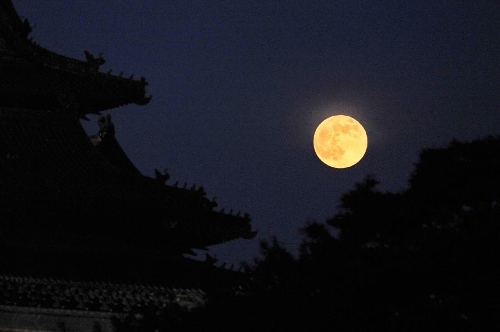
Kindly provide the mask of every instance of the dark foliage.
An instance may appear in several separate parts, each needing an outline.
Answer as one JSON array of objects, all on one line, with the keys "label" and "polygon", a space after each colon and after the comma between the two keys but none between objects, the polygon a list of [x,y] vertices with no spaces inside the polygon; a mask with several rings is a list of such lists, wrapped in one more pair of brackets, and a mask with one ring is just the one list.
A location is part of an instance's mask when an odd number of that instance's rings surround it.
[{"label": "dark foliage", "polygon": [[246,269],[248,281],[237,295],[213,301],[206,308],[192,314],[187,321],[188,328],[206,329],[213,328],[224,331],[285,331],[289,330],[330,331],[489,331],[500,329],[500,194],[500,138],[490,137],[468,143],[453,142],[446,148],[424,150],[410,178],[410,187],[401,193],[379,192],[374,176],[370,176],[342,196],[338,213],[324,223],[310,222],[301,231],[304,239],[297,260],[281,246],[276,238],[261,244],[261,258],[255,260],[254,266]]}]

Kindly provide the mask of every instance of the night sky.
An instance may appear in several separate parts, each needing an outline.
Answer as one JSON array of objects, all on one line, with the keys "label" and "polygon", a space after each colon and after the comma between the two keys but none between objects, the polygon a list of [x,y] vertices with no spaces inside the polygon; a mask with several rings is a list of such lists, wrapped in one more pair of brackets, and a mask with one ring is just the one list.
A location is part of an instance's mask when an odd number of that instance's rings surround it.
[{"label": "night sky", "polygon": [[[168,169],[171,183],[203,185],[210,199],[215,196],[221,208],[249,213],[258,236],[252,240],[238,240],[210,248],[209,254],[229,263],[249,261],[258,254],[258,242],[274,236],[295,255],[301,238],[297,231],[312,219],[322,222],[335,214],[340,196],[371,173],[380,181],[382,190],[400,191],[406,188],[410,174],[422,148],[446,146],[452,139],[467,141],[500,133],[500,7],[497,1],[269,1],[111,1],[49,0],[41,1],[13,0],[17,12],[34,26],[31,36],[40,46],[66,56],[84,60],[84,49],[96,55],[102,51],[106,62],[101,71],[145,77],[149,83],[146,92],[154,97],[147,106],[131,105],[111,111],[119,142],[130,158],[143,174],[153,177],[154,169]],[[314,130],[323,119],[336,114],[346,114],[359,120],[367,131],[369,143],[365,157],[355,166],[345,169],[333,169],[323,164],[315,155],[312,145]],[[90,135],[98,132],[97,118],[93,117],[83,125]]]}]

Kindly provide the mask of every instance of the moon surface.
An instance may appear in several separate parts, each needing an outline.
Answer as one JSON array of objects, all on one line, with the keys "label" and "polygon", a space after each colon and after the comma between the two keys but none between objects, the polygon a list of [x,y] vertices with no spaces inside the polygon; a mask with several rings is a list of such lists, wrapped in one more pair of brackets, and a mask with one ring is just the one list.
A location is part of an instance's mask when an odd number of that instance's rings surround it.
[{"label": "moon surface", "polygon": [[316,129],[313,140],[314,149],[319,159],[328,166],[336,168],[345,168],[353,166],[362,159],[367,149],[368,141],[367,135],[365,130],[359,122],[353,118],[345,115],[335,115],[324,120]]}]

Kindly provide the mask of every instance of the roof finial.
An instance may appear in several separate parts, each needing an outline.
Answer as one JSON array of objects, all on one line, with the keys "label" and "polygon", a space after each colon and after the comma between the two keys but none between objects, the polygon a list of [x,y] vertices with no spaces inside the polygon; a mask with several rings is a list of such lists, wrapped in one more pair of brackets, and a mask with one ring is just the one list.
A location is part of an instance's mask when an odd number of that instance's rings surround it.
[{"label": "roof finial", "polygon": [[21,27],[20,31],[24,37],[26,37],[31,33],[33,28],[30,23],[28,19],[26,18],[25,18],[22,23],[22,27]]},{"label": "roof finial", "polygon": [[98,57],[96,57],[89,52],[90,51],[85,50],[84,52],[87,62],[87,63],[92,71],[98,71],[100,66],[106,62],[102,56],[103,52],[99,53]]},{"label": "roof finial", "polygon": [[105,137],[109,137],[109,136],[113,137],[115,134],[115,129],[114,125],[111,120],[111,115],[109,114],[104,115],[106,116],[101,116],[98,118],[98,122],[99,128],[98,136],[102,139]]}]

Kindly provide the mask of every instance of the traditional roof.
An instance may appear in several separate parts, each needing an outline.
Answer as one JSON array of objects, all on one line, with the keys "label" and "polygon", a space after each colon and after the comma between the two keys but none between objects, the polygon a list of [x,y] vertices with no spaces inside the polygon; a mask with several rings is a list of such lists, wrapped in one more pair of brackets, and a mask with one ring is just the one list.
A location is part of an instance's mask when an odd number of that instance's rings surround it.
[{"label": "traditional roof", "polygon": [[[254,237],[249,216],[215,211],[216,202],[207,198],[203,187],[168,185],[169,174],[157,172],[156,178],[145,176],[134,166],[117,141],[109,114],[99,119],[99,134],[88,137],[79,121],[87,115],[131,103],[142,105],[150,101],[145,95],[146,81],[123,78],[99,72],[103,59],[86,52],[87,61],[71,59],[43,49],[28,38],[31,28],[27,20],[21,21],[10,0],[0,0],[0,129],[0,309],[0,317],[52,315],[58,322],[65,315],[83,318],[70,324],[91,323],[98,317],[109,328],[107,319],[117,313],[135,313],[149,307],[161,309],[170,306],[178,306],[187,310],[204,305],[208,293],[232,291],[232,287],[241,281],[242,275],[234,271],[215,267],[211,263],[188,259],[181,254],[235,239]],[[0,321],[0,328],[21,327],[4,321]],[[40,322],[35,319],[31,325],[38,328]]]},{"label": "traditional roof", "polygon": [[0,330],[5,331],[96,331],[111,332],[123,330],[128,330],[132,327],[148,325],[150,319],[160,316],[164,319],[177,321],[182,317],[186,317],[192,310],[204,307],[207,301],[207,294],[202,289],[167,287],[160,284],[115,283],[98,281],[88,281],[52,278],[28,277],[9,275],[0,275]]},{"label": "traditional roof", "polygon": [[178,288],[152,284],[117,283],[93,281],[83,281],[47,278],[29,277],[6,275],[0,275],[0,305],[13,306],[102,312],[111,312],[118,313],[139,312],[176,306],[188,311],[205,305],[207,300],[204,290],[193,288]]},{"label": "traditional roof", "polygon": [[20,18],[9,0],[1,0],[0,5],[0,72],[0,98],[3,106],[43,109],[55,109],[53,108],[76,110],[80,116],[90,113],[94,113],[132,103],[143,105],[148,103],[151,97],[145,97],[145,88],[147,84],[145,78],[136,79],[123,77],[100,72],[99,68],[104,62],[103,57],[91,55],[88,51],[84,51],[86,61],[69,58],[47,50],[39,46],[28,37],[31,30],[29,22]]},{"label": "traditional roof", "polygon": [[[60,257],[61,261],[95,259],[105,263],[108,256],[116,260],[117,254],[129,257],[157,257],[157,262],[165,262],[173,256],[240,238],[247,239],[256,235],[251,228],[249,215],[215,211],[217,203],[207,198],[204,188],[193,186],[180,186],[167,184],[168,174],[157,173],[157,178],[143,176],[129,159],[116,139],[110,116],[101,117],[98,135],[88,137],[79,120],[88,112],[95,112],[132,102],[143,104],[149,101],[144,96],[145,80],[126,79],[98,72],[101,60],[87,53],[87,62],[67,58],[43,49],[28,39],[30,28],[28,21],[21,21],[10,1],[0,0],[0,128],[0,211],[2,218],[0,225],[0,251],[15,263],[22,261],[21,257],[34,257],[35,253],[47,257]],[[26,261],[26,266],[37,266],[35,261]]]},{"label": "traditional roof", "polygon": [[[119,250],[123,249],[117,242],[133,247],[138,245],[187,251],[191,248],[201,248],[238,238],[249,238],[254,235],[247,215],[238,216],[215,211],[216,203],[206,198],[206,192],[201,188],[182,188],[165,184],[163,180],[143,176],[128,159],[114,136],[108,136],[93,145],[75,115],[59,111],[32,110],[2,107],[0,113],[0,198],[3,202],[0,207],[3,214],[10,217],[2,225],[7,241],[21,237],[35,245],[39,241],[44,241],[44,235],[57,245],[78,245],[92,237],[96,246],[107,246]],[[54,229],[64,230],[79,238],[68,241],[68,234],[60,233],[67,239],[62,242],[53,233]],[[123,237],[109,240],[101,237],[115,228]],[[27,224],[38,229],[33,239],[29,239],[24,230]]]}]

